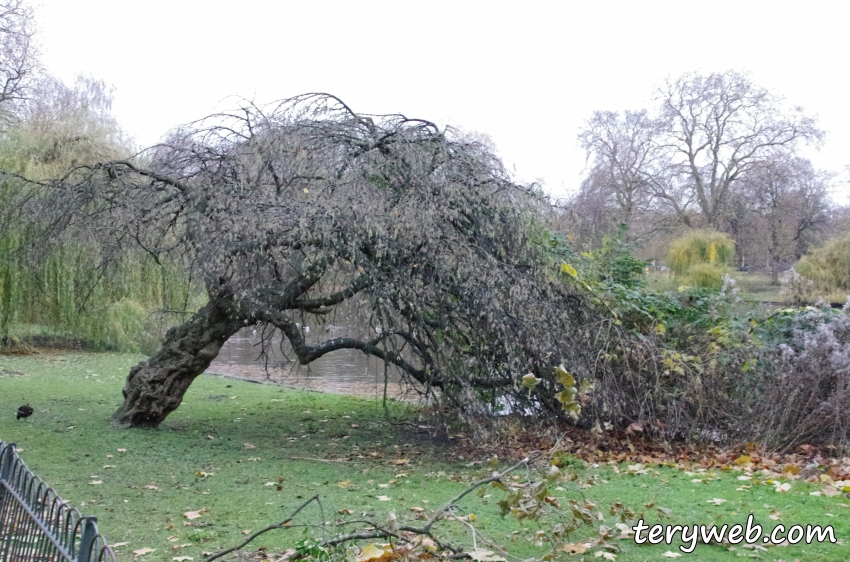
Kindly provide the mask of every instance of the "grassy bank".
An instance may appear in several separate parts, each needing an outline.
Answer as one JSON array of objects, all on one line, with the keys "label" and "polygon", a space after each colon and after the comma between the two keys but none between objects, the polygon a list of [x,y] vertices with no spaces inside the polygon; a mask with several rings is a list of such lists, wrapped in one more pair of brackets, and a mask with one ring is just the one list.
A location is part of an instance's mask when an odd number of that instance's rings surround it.
[{"label": "grassy bank", "polygon": [[[143,357],[129,354],[58,353],[24,357],[0,357],[0,440],[17,443],[27,464],[84,513],[97,516],[101,530],[117,548],[120,560],[133,560],[132,550],[154,548],[138,560],[202,559],[202,553],[234,545],[251,533],[285,518],[306,499],[319,493],[323,509],[313,503],[295,521],[313,526],[274,531],[257,539],[250,548],[286,549],[309,535],[321,535],[321,521],[389,520],[392,512],[401,520],[428,513],[493,468],[453,446],[458,439],[437,442],[416,430],[416,422],[402,426],[388,424],[380,402],[202,376],[192,385],[182,406],[156,431],[115,430],[109,424],[109,415],[120,405],[120,389],[128,369]],[[794,479],[788,492],[777,492],[773,484],[760,484],[758,472],[743,482],[741,470],[709,472],[693,467],[655,467],[651,463],[591,466],[569,459],[564,470],[577,478],[552,490],[563,507],[569,498],[593,501],[594,524],[574,533],[569,540],[579,543],[599,535],[599,525],[613,527],[618,520],[608,512],[610,504],[619,502],[644,515],[647,521],[679,524],[742,523],[750,512],[769,529],[776,523],[833,525],[841,543],[771,547],[765,551],[719,545],[699,545],[695,553],[681,556],[695,560],[730,560],[754,554],[766,560],[846,560],[850,530],[850,498],[809,494],[822,488]],[[483,498],[473,494],[463,500],[458,515],[475,514],[475,529],[506,548],[509,560],[543,556],[549,549],[535,522],[500,517],[496,503],[505,493],[488,487]],[[666,560],[665,551],[679,552],[674,545],[637,546],[630,540],[611,540],[622,549],[615,560]],[[460,544],[473,545],[467,524],[457,521],[439,523],[438,534]],[[26,420],[15,421],[15,409],[28,402],[36,412]],[[412,414],[406,405],[392,403],[391,413],[395,419]],[[582,555],[557,554],[559,559],[594,560],[595,549]],[[201,516],[190,520],[184,514],[198,511]]]}]

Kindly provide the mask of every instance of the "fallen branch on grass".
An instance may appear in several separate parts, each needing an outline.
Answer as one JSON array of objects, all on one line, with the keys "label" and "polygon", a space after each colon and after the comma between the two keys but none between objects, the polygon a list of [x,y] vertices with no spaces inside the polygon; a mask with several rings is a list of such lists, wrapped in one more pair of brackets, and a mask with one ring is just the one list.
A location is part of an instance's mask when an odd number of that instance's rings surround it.
[{"label": "fallen branch on grass", "polygon": [[319,495],[316,494],[300,505],[288,518],[281,522],[267,527],[253,534],[238,545],[222,551],[215,553],[205,560],[206,562],[210,562],[223,556],[231,552],[241,549],[257,537],[269,531],[285,527],[293,520],[295,516],[309,504],[314,501],[319,502]]},{"label": "fallen branch on grass", "polygon": [[[322,541],[318,544],[323,547],[332,547],[353,540],[359,540],[383,538],[390,538],[403,539],[398,531],[427,536],[432,539],[441,550],[450,552],[450,558],[471,558],[468,554],[462,552],[462,548],[456,548],[447,543],[443,543],[433,536],[431,531],[434,524],[444,515],[451,512],[457,502],[481,486],[494,482],[501,482],[506,476],[522,466],[528,467],[531,458],[527,457],[501,472],[495,472],[489,477],[478,480],[437,509],[424,525],[419,527],[411,526],[400,526],[397,531],[384,528],[372,522],[368,522],[372,528],[361,531],[338,535]],[[313,501],[320,503],[318,493],[301,505],[284,521],[270,526],[255,533],[243,541],[238,545],[214,554],[205,561],[210,562],[231,552],[242,549],[258,536],[272,530],[286,527],[300,511]]]}]

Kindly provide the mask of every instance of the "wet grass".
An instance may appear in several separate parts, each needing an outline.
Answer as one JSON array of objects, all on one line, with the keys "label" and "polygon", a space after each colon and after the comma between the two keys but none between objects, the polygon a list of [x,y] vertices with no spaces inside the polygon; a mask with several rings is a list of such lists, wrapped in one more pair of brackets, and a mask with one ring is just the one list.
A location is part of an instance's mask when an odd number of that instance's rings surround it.
[{"label": "wet grass", "polygon": [[[202,560],[202,553],[234,545],[253,532],[285,518],[306,499],[319,493],[322,506],[312,505],[297,518],[296,526],[259,537],[252,547],[288,548],[304,538],[338,531],[321,525],[363,519],[389,521],[392,512],[401,520],[417,516],[410,508],[433,509],[493,469],[485,463],[474,464],[448,441],[438,442],[415,430],[415,412],[404,404],[390,403],[392,419],[407,418],[413,427],[388,424],[380,402],[203,376],[192,385],[182,406],[156,431],[116,430],[108,419],[121,402],[120,390],[127,372],[142,356],[105,353],[61,353],[24,357],[0,357],[0,439],[18,444],[28,465],[85,514],[98,516],[99,526],[111,543],[128,543],[118,548],[119,560],[131,560],[133,549],[155,548],[137,560],[169,560],[182,555]],[[819,487],[795,481],[790,492],[776,493],[773,486],[737,481],[738,471],[688,474],[676,468],[646,469],[631,475],[625,466],[587,466],[573,459],[565,469],[578,480],[561,483],[553,492],[564,506],[568,498],[594,501],[595,526],[582,528],[569,539],[580,542],[598,535],[598,525],[613,527],[617,520],[607,512],[611,503],[621,502],[654,523],[665,515],[658,508],[670,509],[670,524],[742,523],[750,512],[767,528],[773,527],[772,511],[780,513],[783,524],[834,524],[837,537],[845,542],[850,533],[850,498],[808,495]],[[548,551],[536,522],[500,517],[496,502],[505,496],[500,490],[487,488],[483,498],[473,494],[462,501],[460,514],[474,513],[477,531],[505,546],[511,559],[539,558]],[[766,560],[845,560],[849,553],[846,543],[771,547],[767,552],[703,545],[685,559],[723,561],[756,554]],[[621,549],[617,561],[665,560],[664,551],[677,551],[675,546],[636,546],[631,540],[613,540]],[[439,524],[438,533],[449,540],[472,547],[467,526],[449,521]],[[15,421],[15,409],[28,402],[36,412],[26,420]],[[582,555],[559,554],[558,559],[597,560],[592,552]],[[183,513],[199,511],[201,517],[190,520]]]}]

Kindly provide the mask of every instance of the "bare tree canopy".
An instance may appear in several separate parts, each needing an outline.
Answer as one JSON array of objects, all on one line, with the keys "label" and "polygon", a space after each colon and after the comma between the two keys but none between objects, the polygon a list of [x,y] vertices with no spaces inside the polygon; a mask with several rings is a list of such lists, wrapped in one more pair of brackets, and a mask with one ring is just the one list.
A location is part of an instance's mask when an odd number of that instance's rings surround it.
[{"label": "bare tree canopy", "polygon": [[37,51],[34,44],[34,20],[32,9],[21,0],[0,0],[0,110],[4,119],[9,117],[8,104],[27,99],[32,79],[38,67]]},{"label": "bare tree canopy", "polygon": [[672,173],[663,194],[683,209],[689,201],[695,201],[707,225],[718,228],[730,196],[731,185],[760,162],[777,155],[790,153],[800,142],[821,140],[823,134],[813,118],[806,116],[800,107],[785,109],[777,96],[753,83],[747,75],[732,71],[704,75],[690,73],[668,82],[657,92],[665,134],[658,141],[669,150]]},{"label": "bare tree canopy", "polygon": [[650,206],[664,169],[664,153],[658,145],[659,123],[645,111],[636,112],[626,111],[621,117],[617,112],[599,111],[594,113],[580,132],[579,139],[586,152],[591,170],[581,189],[588,191],[595,191],[613,203],[616,220],[631,228],[636,217]]},{"label": "bare tree canopy", "polygon": [[[204,287],[210,301],[187,322],[169,331],[161,350],[132,370],[124,388],[125,402],[115,415],[118,424],[154,428],[179,405],[188,386],[215,358],[224,342],[243,326],[260,323],[276,327],[287,337],[301,365],[339,349],[357,349],[396,365],[425,393],[439,387],[441,396],[469,410],[483,411],[485,402],[512,391],[515,400],[525,400],[519,382],[528,371],[552,379],[552,366],[570,358],[569,332],[583,309],[565,283],[554,281],[539,223],[540,211],[536,194],[512,183],[501,164],[485,146],[440,129],[430,122],[397,115],[371,116],[356,114],[334,96],[310,93],[263,109],[248,103],[237,112],[217,115],[174,131],[169,140],[133,161],[116,161],[76,169],[50,192],[55,205],[39,205],[56,213],[50,222],[121,249],[135,245],[157,260],[179,260]],[[322,318],[345,300],[360,308],[372,328],[368,338],[342,337],[308,344],[298,323],[305,317]],[[554,409],[553,392],[535,407]]]}]

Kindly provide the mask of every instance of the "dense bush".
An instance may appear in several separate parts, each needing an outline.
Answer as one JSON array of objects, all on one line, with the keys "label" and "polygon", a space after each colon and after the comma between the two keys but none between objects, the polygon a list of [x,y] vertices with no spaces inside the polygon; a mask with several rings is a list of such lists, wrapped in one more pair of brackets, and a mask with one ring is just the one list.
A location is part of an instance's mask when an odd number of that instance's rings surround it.
[{"label": "dense bush", "polygon": [[850,289],[850,233],[830,240],[820,248],[814,250],[805,256],[796,264],[795,269],[801,276],[811,281],[814,294],[842,302],[846,299]]},{"label": "dense bush", "polygon": [[698,287],[719,289],[723,282],[724,275],[734,256],[735,244],[727,235],[716,231],[698,230],[689,233],[674,241],[671,245],[668,252],[668,261],[678,283]]},{"label": "dense bush", "polygon": [[685,288],[677,292],[650,291],[639,284],[631,287],[613,282],[608,263],[597,253],[584,253],[575,263],[575,279],[589,292],[600,311],[607,311],[610,318],[584,330],[583,348],[597,356],[591,372],[576,375],[594,381],[594,391],[583,399],[581,424],[590,427],[640,428],[643,433],[667,440],[685,440],[720,443],[757,442],[774,449],[786,449],[805,442],[847,449],[850,444],[850,422],[840,413],[850,411],[850,315],[824,307],[789,308],[773,312],[743,307],[733,279],[726,275],[719,289]]}]

